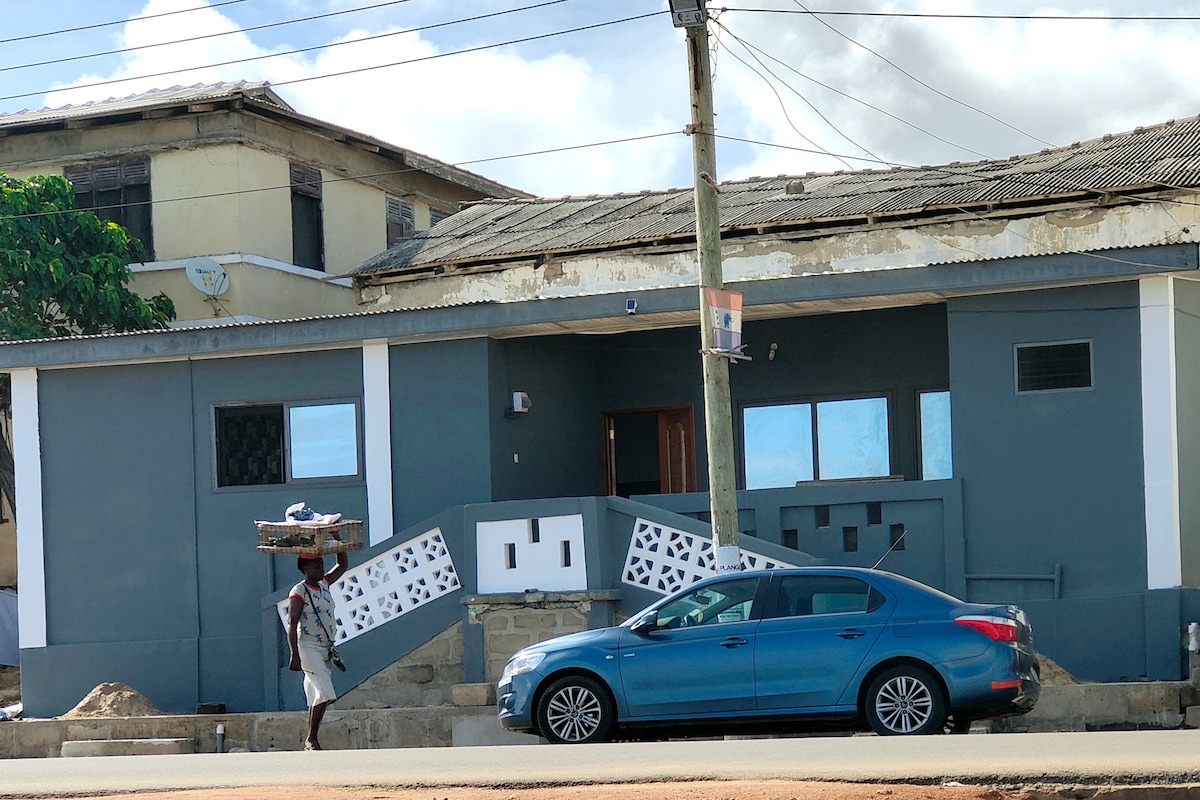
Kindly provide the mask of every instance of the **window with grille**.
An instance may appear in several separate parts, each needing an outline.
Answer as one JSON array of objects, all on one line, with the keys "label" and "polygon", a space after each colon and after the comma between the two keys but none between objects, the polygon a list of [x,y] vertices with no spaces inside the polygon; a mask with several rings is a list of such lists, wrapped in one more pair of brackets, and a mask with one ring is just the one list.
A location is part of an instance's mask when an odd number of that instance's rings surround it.
[{"label": "window with grille", "polygon": [[147,261],[154,259],[150,173],[149,157],[140,157],[117,161],[88,164],[71,165],[64,168],[64,177],[74,186],[77,208],[93,210],[101,219],[118,223],[142,243]]},{"label": "window with grille", "polygon": [[293,163],[290,166],[293,262],[297,266],[324,271],[322,200],[322,187],[320,170]]},{"label": "window with grille", "polygon": [[415,213],[414,206],[410,203],[393,196],[386,196],[386,212],[387,246],[390,247],[405,239],[412,237],[415,231]]},{"label": "window with grille", "polygon": [[1016,355],[1016,380],[1018,393],[1093,388],[1092,350],[1090,341],[1075,341],[1030,345],[1017,345],[1015,349]]},{"label": "window with grille", "polygon": [[216,467],[217,487],[284,484],[302,480],[357,477],[361,475],[357,404],[353,402],[277,404],[244,406],[220,406],[215,408]]}]

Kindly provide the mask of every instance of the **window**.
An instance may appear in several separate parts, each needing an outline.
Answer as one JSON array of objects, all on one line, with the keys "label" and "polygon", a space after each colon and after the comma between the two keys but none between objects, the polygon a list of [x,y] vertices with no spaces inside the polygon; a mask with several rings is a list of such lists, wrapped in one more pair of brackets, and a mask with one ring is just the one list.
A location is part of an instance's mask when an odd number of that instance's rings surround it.
[{"label": "window", "polygon": [[294,265],[324,271],[322,200],[322,178],[319,170],[293,163],[290,167],[293,259]]},{"label": "window", "polygon": [[743,441],[747,489],[791,486],[804,481],[888,476],[890,472],[890,455],[887,399],[880,397],[751,407],[743,411]]},{"label": "window", "polygon": [[282,484],[300,480],[359,476],[358,409],[354,402],[317,404],[284,404],[216,407],[215,412],[217,487]]},{"label": "window", "polygon": [[413,205],[396,197],[388,195],[386,199],[386,226],[387,246],[390,247],[405,239],[412,237],[415,231],[415,213]]},{"label": "window", "polygon": [[858,613],[874,611],[884,604],[885,598],[880,592],[860,579],[841,576],[782,576],[775,606],[774,617],[805,616],[836,613]]},{"label": "window", "polygon": [[657,614],[657,626],[661,628],[672,628],[742,621],[749,619],[759,584],[759,578],[739,578],[711,584],[691,592],[658,609]]},{"label": "window", "polygon": [[918,395],[921,457],[921,480],[945,479],[953,477],[951,441],[951,411],[949,391],[922,391]]},{"label": "window", "polygon": [[142,157],[110,162],[66,166],[64,176],[75,188],[77,208],[94,210],[101,219],[116,222],[128,230],[131,235],[141,241],[148,261],[153,259],[152,207],[150,189],[149,158]]},{"label": "window", "polygon": [[432,228],[450,215],[450,212],[446,212],[430,208],[430,224]]},{"label": "window", "polygon": [[1016,346],[1016,380],[1018,393],[1075,389],[1092,389],[1092,361],[1090,340],[1058,343]]}]

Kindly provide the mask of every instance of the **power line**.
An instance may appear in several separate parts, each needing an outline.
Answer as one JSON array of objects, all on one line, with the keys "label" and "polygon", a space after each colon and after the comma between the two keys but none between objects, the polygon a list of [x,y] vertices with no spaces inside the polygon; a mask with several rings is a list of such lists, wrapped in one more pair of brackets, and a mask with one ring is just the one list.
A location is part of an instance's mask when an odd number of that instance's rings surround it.
[{"label": "power line", "polygon": [[821,16],[934,19],[1060,21],[1164,21],[1168,22],[1187,21],[1200,21],[1200,17],[1194,16],[1143,15],[1099,15],[1089,14],[1077,15],[1055,14],[990,14],[895,12],[815,10],[807,9],[800,11],[787,9],[727,7],[722,7],[721,11]]},{"label": "power line", "polygon": [[[1054,146],[1049,142],[1023,130],[979,108],[945,93],[913,75],[886,57],[854,39],[818,17],[813,17],[817,21],[842,38],[880,59],[897,71],[932,92],[952,102],[982,115],[1002,125],[1035,141],[1050,146]],[[796,5],[811,15],[807,8],[798,0],[792,0]]]},{"label": "power line", "polygon": [[[112,26],[126,24],[129,19],[118,20],[70,28],[60,29],[40,33],[0,39],[0,45],[70,33],[78,32]],[[245,2],[247,0],[223,0],[223,2],[211,2],[204,6],[198,6],[190,8],[141,16],[139,19],[153,19],[191,12],[191,11],[204,10]]]},{"label": "power line", "polygon": [[[75,208],[26,214],[0,216],[0,220],[37,218],[86,211],[97,211],[124,207],[149,206],[171,203],[219,198],[291,189],[291,183],[287,184],[193,195],[105,205],[86,209]],[[683,134],[680,130],[645,134],[609,140],[510,154],[451,162],[449,166],[461,168],[467,165],[531,157],[627,143]],[[323,179],[321,184],[366,180],[424,171],[418,167],[406,167],[400,169]]]},{"label": "power line", "polygon": [[[257,31],[351,14],[411,2],[411,0],[389,0],[372,5],[270,23],[174,40],[87,54],[83,54],[37,62],[0,67],[0,73],[139,51],[168,46],[195,42],[238,34],[245,34]],[[377,38],[398,33],[418,32],[435,28],[559,4],[574,0],[546,0],[539,3],[522,7],[408,29],[387,34],[380,34]],[[333,46],[339,42],[300,50],[284,51],[273,55],[285,55]],[[368,41],[376,37],[366,37],[352,42]]]},{"label": "power line", "polygon": [[[77,90],[130,82],[200,70],[258,61],[285,55],[290,55],[385,38],[501,15],[525,9],[512,9],[410,29],[350,40],[214,63],[187,67],[161,72],[101,81],[59,88],[63,90]],[[328,73],[284,81],[272,82],[274,86],[286,85],[358,73],[513,45],[625,23],[662,15],[668,11],[657,11],[644,14],[563,30],[447,52],[401,61]],[[46,94],[53,90],[48,89],[38,91],[0,96],[0,101],[16,99]],[[551,0],[544,5],[566,0]]]},{"label": "power line", "polygon": [[892,119],[942,143],[975,155],[983,159],[988,159],[992,157],[968,147],[946,139],[899,116],[836,88],[800,71],[778,58],[738,36],[717,20],[713,22],[718,25],[743,47],[750,51],[756,52],[805,79],[825,89]]}]

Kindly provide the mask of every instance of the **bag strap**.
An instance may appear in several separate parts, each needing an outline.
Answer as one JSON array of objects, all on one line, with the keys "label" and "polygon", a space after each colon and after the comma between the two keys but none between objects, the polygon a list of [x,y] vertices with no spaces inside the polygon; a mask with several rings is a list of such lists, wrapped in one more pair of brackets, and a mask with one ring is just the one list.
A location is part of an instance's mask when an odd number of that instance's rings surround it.
[{"label": "bag strap", "polygon": [[325,635],[330,647],[334,645],[332,638],[323,623],[317,606],[306,582],[304,588],[315,617],[321,629]]}]

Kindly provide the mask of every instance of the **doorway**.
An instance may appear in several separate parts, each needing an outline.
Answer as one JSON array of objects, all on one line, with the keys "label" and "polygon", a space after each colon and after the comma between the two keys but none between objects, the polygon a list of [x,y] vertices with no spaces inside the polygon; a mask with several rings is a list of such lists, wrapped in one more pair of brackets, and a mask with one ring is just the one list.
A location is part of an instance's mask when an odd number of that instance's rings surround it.
[{"label": "doorway", "polygon": [[691,405],[685,405],[605,413],[606,460],[605,467],[606,491],[609,495],[628,497],[635,495],[691,492],[696,490],[694,418]]}]

